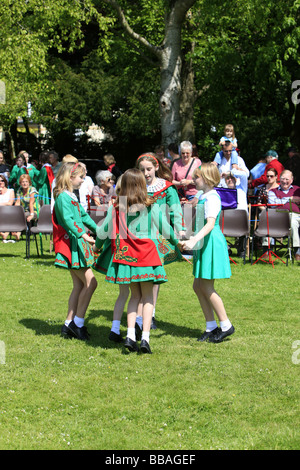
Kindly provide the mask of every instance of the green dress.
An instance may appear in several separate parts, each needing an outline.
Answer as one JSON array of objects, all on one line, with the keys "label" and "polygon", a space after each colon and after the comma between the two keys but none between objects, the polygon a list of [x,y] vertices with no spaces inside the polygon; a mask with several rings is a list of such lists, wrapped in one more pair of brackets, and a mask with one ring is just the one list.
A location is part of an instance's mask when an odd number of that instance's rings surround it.
[{"label": "green dress", "polygon": [[175,230],[178,233],[186,230],[182,209],[180,201],[177,190],[172,184],[165,180],[161,178],[156,178],[156,181],[154,185],[147,185],[147,191],[148,195],[154,197],[156,202],[164,212],[171,225]]},{"label": "green dress", "polygon": [[[208,279],[214,279],[231,278],[231,271],[227,243],[225,238],[220,228],[219,221],[221,210],[221,203],[220,205],[220,209],[217,215],[214,227],[210,233],[205,236],[199,247],[196,247],[193,252],[193,274],[195,278]],[[199,200],[198,205],[200,210],[196,211],[196,234],[204,224],[204,212],[201,206],[205,204],[207,198],[203,195],[204,198]],[[212,196],[213,191],[211,191],[208,197]]]},{"label": "green dress", "polygon": [[[55,242],[54,247],[56,253],[55,266],[70,269],[75,269],[92,267],[94,263],[94,253],[90,244],[83,239],[82,236],[86,231],[86,227],[96,234],[97,225],[85,211],[81,205],[77,200],[76,196],[68,191],[64,191],[56,198],[54,206],[54,216],[58,225],[64,229],[70,243],[70,249],[71,263],[65,254],[56,249]],[[54,241],[55,239],[55,233],[53,233]]]},{"label": "green dress", "polygon": [[9,185],[10,187],[15,189],[15,193],[19,188],[20,187],[19,183],[19,179],[21,175],[26,174],[26,170],[24,166],[20,167],[19,167],[16,165],[14,165],[11,172],[9,180]]},{"label": "green dress", "polygon": [[[158,205],[154,204],[133,215],[127,214],[125,223],[128,230],[126,237],[121,238],[121,231],[115,229],[119,212],[115,210],[112,205],[109,209],[106,218],[101,226],[97,230],[96,247],[100,249],[103,245],[103,251],[96,261],[94,267],[98,271],[106,275],[105,281],[117,284],[129,284],[132,282],[137,282],[152,281],[158,284],[167,282],[167,276],[163,265],[167,250],[169,262],[181,259],[181,254],[177,247],[178,241],[175,237],[173,229],[168,223],[166,218],[159,209]],[[173,249],[166,245],[165,240],[169,240],[173,246]]]},{"label": "green dress", "polygon": [[39,194],[39,200],[41,205],[46,205],[51,204],[51,190],[49,182],[47,170],[46,170],[45,166],[43,166],[40,171],[38,175],[35,176],[36,186],[37,189]]},{"label": "green dress", "polygon": [[36,181],[39,175],[40,171],[32,164],[28,164],[27,166],[27,170],[30,177],[31,181],[33,187],[36,187]]}]

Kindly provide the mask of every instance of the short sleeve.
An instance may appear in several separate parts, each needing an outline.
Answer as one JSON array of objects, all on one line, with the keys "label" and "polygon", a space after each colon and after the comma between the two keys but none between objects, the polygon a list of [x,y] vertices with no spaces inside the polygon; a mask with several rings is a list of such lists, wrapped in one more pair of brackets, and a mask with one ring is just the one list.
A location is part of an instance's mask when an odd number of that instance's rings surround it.
[{"label": "short sleeve", "polygon": [[206,199],[205,202],[205,220],[209,217],[214,218],[216,219],[221,209],[221,202],[220,198],[216,192],[212,190],[212,192],[208,194]]}]

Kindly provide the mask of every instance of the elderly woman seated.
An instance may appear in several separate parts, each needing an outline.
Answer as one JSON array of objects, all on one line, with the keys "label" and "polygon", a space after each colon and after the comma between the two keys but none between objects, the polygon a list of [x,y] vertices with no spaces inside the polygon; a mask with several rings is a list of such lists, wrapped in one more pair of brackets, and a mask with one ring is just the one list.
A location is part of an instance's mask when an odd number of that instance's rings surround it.
[{"label": "elderly woman seated", "polygon": [[92,193],[92,205],[95,206],[111,205],[112,201],[116,196],[115,190],[113,186],[113,182],[112,178],[113,176],[111,172],[107,170],[101,170],[96,173],[95,178],[97,183],[94,187]]}]

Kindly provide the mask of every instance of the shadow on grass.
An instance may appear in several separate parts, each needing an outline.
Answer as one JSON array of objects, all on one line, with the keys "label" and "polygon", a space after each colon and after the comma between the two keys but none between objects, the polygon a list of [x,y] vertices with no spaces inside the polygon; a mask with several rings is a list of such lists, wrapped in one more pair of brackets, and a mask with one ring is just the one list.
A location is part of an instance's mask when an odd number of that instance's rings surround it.
[{"label": "shadow on grass", "polygon": [[[49,320],[47,321],[42,320],[33,318],[27,318],[20,320],[20,323],[28,329],[33,330],[37,336],[47,336],[47,335],[60,337],[63,342],[64,338],[61,337],[61,329],[64,322],[63,321],[59,322]],[[110,348],[114,348],[119,346],[116,343],[112,342],[108,339],[110,328],[109,326],[97,326],[89,321],[89,317],[84,324],[87,328],[90,335],[90,339],[88,340],[87,345],[95,347]],[[70,338],[70,341],[77,340]]]},{"label": "shadow on grass", "polygon": [[[112,322],[113,311],[109,310],[97,310],[93,309],[88,313],[85,324],[90,335],[90,339],[87,343],[89,346],[107,348],[105,349],[119,348],[123,344],[111,342],[108,338],[111,327],[111,325],[108,326],[104,325],[99,326],[93,323],[93,319],[103,317]],[[63,320],[61,322],[49,320],[48,321],[32,318],[25,318],[19,321],[26,328],[32,330],[39,336],[51,335],[60,337]],[[157,320],[157,329],[152,331],[159,338],[167,335],[179,337],[196,338],[200,333],[199,329],[190,328],[186,326],[173,324],[162,320]],[[125,311],[122,318],[122,328],[127,328]],[[120,331],[124,338],[127,335]]]}]

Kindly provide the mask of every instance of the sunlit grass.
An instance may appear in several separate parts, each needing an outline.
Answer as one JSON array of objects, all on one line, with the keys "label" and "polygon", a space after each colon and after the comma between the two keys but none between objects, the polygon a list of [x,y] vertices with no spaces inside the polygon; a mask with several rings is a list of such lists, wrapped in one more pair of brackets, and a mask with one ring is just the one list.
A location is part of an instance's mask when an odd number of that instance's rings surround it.
[{"label": "sunlit grass", "polygon": [[[88,310],[86,323],[92,336],[88,343],[60,338],[60,330],[66,315],[67,300],[72,285],[68,272],[54,267],[48,239],[44,244],[44,257],[38,259],[33,244],[29,261],[24,259],[25,243],[1,245],[0,257],[2,294],[1,305],[0,340],[5,346],[5,363],[0,365],[0,449],[7,449],[225,449],[295,449],[299,447],[299,364],[292,360],[294,342],[299,340],[299,265],[285,266],[277,261],[273,267],[262,263],[252,266],[239,260],[237,266],[232,265],[232,279],[217,281],[216,286],[223,299],[229,316],[237,332],[221,345],[196,342],[205,326],[202,312],[192,289],[192,268],[186,261],[166,266],[169,282],[160,289],[156,313],[158,329],[151,332],[152,355],[129,354],[122,346],[108,341],[114,303],[119,289],[105,282],[103,277],[97,273],[98,287]],[[126,316],[124,312],[121,333],[126,335]]]}]

